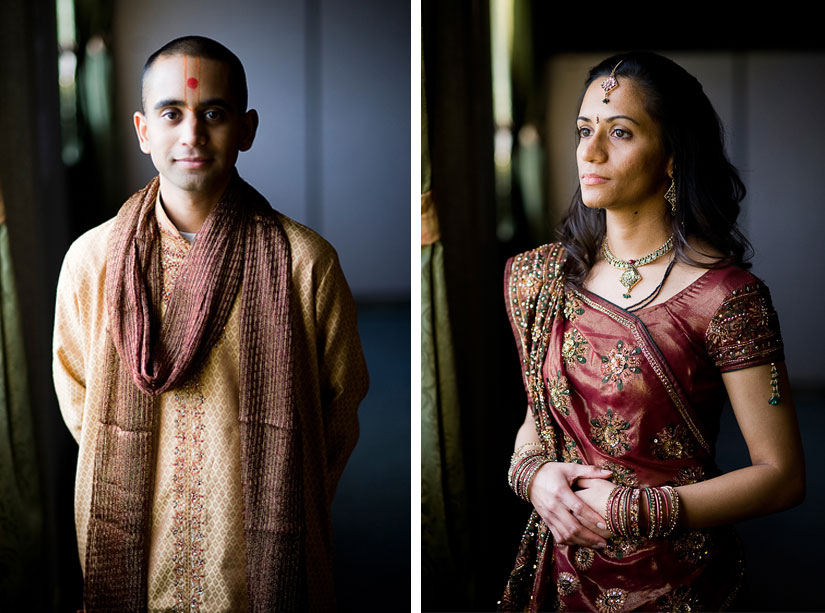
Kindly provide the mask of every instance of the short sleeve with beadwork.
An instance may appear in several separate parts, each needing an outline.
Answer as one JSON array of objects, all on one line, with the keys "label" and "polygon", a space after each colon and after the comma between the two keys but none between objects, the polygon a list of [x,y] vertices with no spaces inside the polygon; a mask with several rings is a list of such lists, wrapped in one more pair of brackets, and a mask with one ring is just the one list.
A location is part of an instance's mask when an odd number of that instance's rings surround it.
[{"label": "short sleeve with beadwork", "polygon": [[712,317],[706,332],[706,344],[709,355],[721,372],[726,372],[773,362],[784,362],[784,353],[778,318],[773,306],[768,288],[760,281],[753,281],[731,292]]}]

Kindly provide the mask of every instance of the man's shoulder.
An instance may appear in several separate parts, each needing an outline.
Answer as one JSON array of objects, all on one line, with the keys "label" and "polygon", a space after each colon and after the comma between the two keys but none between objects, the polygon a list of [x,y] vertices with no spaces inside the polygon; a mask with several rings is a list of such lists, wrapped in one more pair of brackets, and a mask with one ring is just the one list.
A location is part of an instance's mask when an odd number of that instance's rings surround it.
[{"label": "man's shoulder", "polygon": [[105,264],[108,239],[116,218],[111,218],[105,222],[87,231],[73,241],[66,254],[66,263],[73,268],[89,267],[94,268],[102,268]]},{"label": "man's shoulder", "polygon": [[289,242],[293,264],[318,264],[337,260],[337,254],[333,246],[317,232],[281,213],[276,211],[275,214],[285,233]]}]

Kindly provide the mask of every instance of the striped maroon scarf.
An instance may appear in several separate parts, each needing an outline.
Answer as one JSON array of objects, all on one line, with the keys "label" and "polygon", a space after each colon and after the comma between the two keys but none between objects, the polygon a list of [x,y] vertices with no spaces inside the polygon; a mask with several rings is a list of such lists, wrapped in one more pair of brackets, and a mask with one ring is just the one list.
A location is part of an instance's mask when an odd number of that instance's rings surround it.
[{"label": "striped maroon scarf", "polygon": [[202,227],[174,287],[164,318],[160,317],[162,278],[159,231],[154,210],[159,188],[157,177],[125,203],[116,217],[108,245],[105,290],[109,329],[105,406],[99,426],[87,544],[84,602],[87,611],[145,611],[147,606],[149,532],[151,523],[159,395],[181,386],[201,366],[222,333],[233,304],[240,291],[240,366],[239,417],[246,558],[250,611],[301,610],[305,604],[303,498],[301,493],[300,424],[295,412],[290,301],[291,264],[289,242],[275,214],[264,198],[236,175]]}]

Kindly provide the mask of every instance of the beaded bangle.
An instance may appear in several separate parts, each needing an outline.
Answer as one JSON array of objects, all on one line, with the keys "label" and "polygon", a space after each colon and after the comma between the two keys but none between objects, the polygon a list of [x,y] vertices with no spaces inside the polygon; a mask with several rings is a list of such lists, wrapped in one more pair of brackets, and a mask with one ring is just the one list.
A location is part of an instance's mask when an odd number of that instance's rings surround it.
[{"label": "beaded bangle", "polygon": [[665,537],[672,533],[677,526],[680,503],[678,493],[672,486],[665,486],[654,488],[643,488],[648,502],[648,529],[647,534],[648,538]]},{"label": "beaded bangle", "polygon": [[632,488],[630,494],[629,517],[629,531],[632,535],[637,537],[641,536],[640,525],[639,526],[640,496],[641,490],[637,488]]},{"label": "beaded bangle", "polygon": [[[527,502],[530,502],[529,493],[529,488],[535,475],[542,466],[550,461],[543,453],[540,444],[534,443],[529,443],[519,447],[511,458],[510,468],[508,472],[508,484],[515,494]],[[530,450],[529,447],[539,447],[534,450]]]},{"label": "beaded bangle", "polygon": [[636,488],[615,486],[608,496],[605,509],[605,517],[607,528],[616,536],[628,538],[644,536],[641,521],[641,497],[643,492],[647,502],[647,538],[665,537],[672,533],[677,526],[680,503],[678,493],[675,488],[668,486],[649,488]]},{"label": "beaded bangle", "polygon": [[668,486],[664,486],[663,489],[669,499],[671,511],[668,525],[662,536],[666,536],[674,531],[678,522],[678,518],[680,506],[680,502],[678,493],[675,488]]}]

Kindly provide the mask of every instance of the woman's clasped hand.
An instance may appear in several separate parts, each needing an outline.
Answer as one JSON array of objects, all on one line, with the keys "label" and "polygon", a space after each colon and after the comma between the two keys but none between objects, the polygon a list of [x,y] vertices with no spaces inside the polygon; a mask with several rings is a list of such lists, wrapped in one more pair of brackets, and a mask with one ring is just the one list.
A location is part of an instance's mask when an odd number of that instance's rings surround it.
[{"label": "woman's clasped hand", "polygon": [[613,535],[606,529],[605,519],[602,514],[609,494],[615,485],[608,480],[612,475],[611,471],[593,466],[574,463],[550,462],[541,467],[534,477],[529,490],[530,499],[537,512],[548,526],[557,544],[603,548],[606,544],[606,539]]}]

